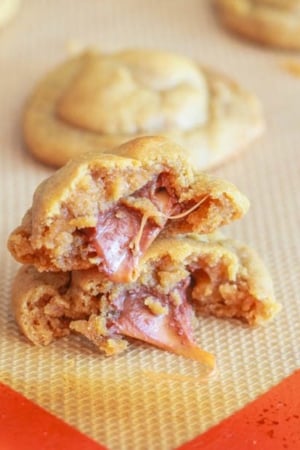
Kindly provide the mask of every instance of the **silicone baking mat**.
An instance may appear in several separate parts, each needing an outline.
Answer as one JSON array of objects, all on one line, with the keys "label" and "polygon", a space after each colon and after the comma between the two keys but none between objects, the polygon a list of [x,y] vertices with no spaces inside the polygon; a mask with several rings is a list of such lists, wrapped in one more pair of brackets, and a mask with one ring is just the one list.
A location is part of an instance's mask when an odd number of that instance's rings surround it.
[{"label": "silicone baking mat", "polygon": [[[197,0],[59,0],[24,0],[18,13],[12,22],[0,31],[0,127],[1,161],[0,171],[1,233],[0,380],[111,450],[128,449],[174,449],[215,425],[266,391],[300,367],[300,270],[300,180],[299,133],[300,78],[287,72],[281,64],[292,58],[300,61],[300,56],[255,46],[226,32],[217,21],[209,1]],[[266,133],[245,152],[214,172],[235,183],[251,200],[251,208],[245,219],[225,229],[227,234],[253,245],[263,257],[272,274],[277,297],[284,307],[275,321],[264,327],[251,330],[243,326],[214,319],[201,320],[196,336],[204,348],[217,356],[218,371],[208,378],[198,364],[140,344],[132,345],[125,354],[112,358],[105,358],[79,338],[66,338],[46,348],[34,348],[19,333],[10,310],[10,285],[18,266],[5,249],[8,233],[19,223],[30,203],[35,186],[52,171],[33,159],[25,150],[21,134],[21,117],[25,100],[36,82],[49,69],[67,57],[70,51],[91,46],[107,51],[130,47],[158,48],[182,53],[231,76],[260,97],[264,105],[267,127]]]}]

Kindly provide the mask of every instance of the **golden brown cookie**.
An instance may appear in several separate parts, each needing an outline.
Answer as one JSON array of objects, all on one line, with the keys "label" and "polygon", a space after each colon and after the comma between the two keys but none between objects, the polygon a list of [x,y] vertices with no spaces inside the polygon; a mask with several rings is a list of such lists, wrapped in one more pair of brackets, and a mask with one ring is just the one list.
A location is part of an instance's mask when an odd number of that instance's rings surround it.
[{"label": "golden brown cookie", "polygon": [[218,12],[222,20],[229,28],[246,37],[263,44],[286,49],[300,49],[300,0],[215,0]]},{"label": "golden brown cookie", "polygon": [[71,161],[43,182],[36,190],[31,207],[24,217],[22,223],[10,236],[8,244],[10,251],[19,262],[35,265],[40,271],[60,271],[81,270],[96,267],[115,281],[127,281],[134,277],[141,256],[161,231],[172,233],[192,232],[209,233],[221,226],[241,217],[248,210],[248,200],[230,183],[195,170],[186,158],[186,153],[182,148],[162,137],[146,137],[133,140],[116,149],[114,154],[85,154]]},{"label": "golden brown cookie", "polygon": [[133,338],[186,357],[200,361],[211,367],[214,365],[214,356],[199,348],[193,336],[194,312],[198,317],[202,314],[225,318],[237,319],[251,326],[260,324],[272,319],[281,306],[274,300],[272,282],[264,265],[256,253],[244,244],[218,236],[178,235],[174,237],[160,237],[152,245],[145,254],[139,267],[139,275],[136,281],[126,284],[115,283],[109,280],[101,273],[95,269],[65,273],[40,273],[32,266],[24,266],[19,270],[13,285],[13,306],[18,324],[28,339],[37,345],[46,345],[58,338],[74,332],[83,335],[107,355],[118,353],[124,350],[128,344],[127,338]]},{"label": "golden brown cookie", "polygon": [[51,165],[60,166],[81,153],[93,151],[107,151],[137,136],[146,135],[164,135],[186,148],[196,166],[201,169],[206,169],[219,164],[244,147],[263,131],[264,123],[260,103],[256,97],[229,79],[185,57],[165,52],[145,50],[126,50],[111,54],[105,54],[94,51],[87,51],[68,60],[49,73],[39,84],[29,99],[25,110],[23,127],[25,139],[28,149],[40,160]]}]

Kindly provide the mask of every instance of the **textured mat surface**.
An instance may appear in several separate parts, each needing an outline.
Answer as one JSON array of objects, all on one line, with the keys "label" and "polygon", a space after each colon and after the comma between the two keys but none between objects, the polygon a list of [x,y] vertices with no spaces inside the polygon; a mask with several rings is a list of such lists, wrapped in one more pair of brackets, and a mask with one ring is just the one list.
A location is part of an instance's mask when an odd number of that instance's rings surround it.
[{"label": "textured mat surface", "polygon": [[[151,0],[78,0],[75,8],[73,0],[26,0],[13,22],[0,32],[0,131],[1,153],[0,181],[1,234],[0,257],[2,265],[0,315],[0,379],[89,436],[113,450],[126,449],[172,449],[206,430],[267,390],[300,366],[300,234],[300,195],[299,115],[300,79],[286,72],[281,64],[289,55],[254,46],[227,34],[219,25],[207,1],[166,0],[162,2]],[[126,47],[140,47],[161,48],[187,54],[232,76],[259,95],[264,104],[268,129],[265,135],[238,158],[217,170],[217,174],[234,182],[250,199],[252,206],[244,220],[227,228],[226,233],[252,244],[262,255],[273,276],[277,297],[283,305],[283,310],[274,322],[263,328],[252,330],[227,322],[210,319],[202,320],[196,335],[205,349],[217,355],[218,371],[209,379],[197,364],[141,345],[131,346],[127,354],[107,360],[78,338],[65,339],[47,348],[33,348],[19,333],[10,311],[10,284],[18,266],[5,250],[8,232],[17,225],[30,203],[35,186],[52,171],[37,162],[24,150],[20,130],[20,121],[24,103],[35,82],[49,69],[68,55],[69,48],[89,46],[110,50]]]}]

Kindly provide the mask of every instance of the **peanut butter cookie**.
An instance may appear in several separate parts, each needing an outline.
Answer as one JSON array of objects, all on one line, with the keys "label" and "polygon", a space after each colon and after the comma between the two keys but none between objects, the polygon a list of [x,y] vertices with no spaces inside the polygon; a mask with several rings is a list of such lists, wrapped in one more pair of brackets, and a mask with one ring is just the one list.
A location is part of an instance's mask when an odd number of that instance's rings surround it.
[{"label": "peanut butter cookie", "polygon": [[218,236],[193,235],[160,236],[145,253],[140,263],[138,277],[135,281],[128,283],[115,283],[109,280],[96,269],[63,273],[40,273],[31,265],[21,267],[15,279],[12,292],[14,313],[19,326],[28,339],[37,345],[46,345],[57,339],[74,332],[83,335],[107,355],[121,353],[128,345],[128,338],[136,339],[183,356],[202,362],[210,367],[214,366],[214,356],[200,348],[194,337],[195,313],[201,325],[200,314],[235,319],[251,326],[257,325],[271,319],[280,310],[280,305],[275,301],[271,279],[262,261],[254,251],[244,244]]},{"label": "peanut butter cookie", "polygon": [[184,146],[196,166],[201,169],[206,169],[221,163],[246,145],[262,132],[264,124],[260,103],[256,97],[229,79],[185,57],[160,51],[142,50],[126,50],[111,54],[105,54],[94,51],[87,51],[68,60],[49,73],[39,84],[29,99],[25,110],[23,126],[25,141],[29,150],[40,160],[50,165],[61,166],[70,159],[89,151],[106,152],[132,138],[145,135],[163,135]]},{"label": "peanut butter cookie", "polygon": [[122,282],[136,278],[136,270],[142,255],[162,230],[169,234],[188,232],[209,233],[226,224],[243,216],[248,208],[248,200],[232,184],[196,170],[186,157],[186,152],[180,147],[163,137],[144,137],[133,140],[117,148],[111,153],[87,153],[71,161],[47,179],[37,188],[33,198],[32,206],[26,214],[21,225],[10,235],[8,246],[14,257],[20,262],[34,265],[41,271],[65,271],[89,269],[95,267],[112,280]]}]

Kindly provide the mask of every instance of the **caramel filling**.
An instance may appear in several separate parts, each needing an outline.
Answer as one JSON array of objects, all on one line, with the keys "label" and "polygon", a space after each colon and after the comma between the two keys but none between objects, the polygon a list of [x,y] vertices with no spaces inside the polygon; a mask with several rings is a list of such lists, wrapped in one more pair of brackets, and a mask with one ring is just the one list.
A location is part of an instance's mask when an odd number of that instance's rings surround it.
[{"label": "caramel filling", "polygon": [[204,351],[198,347],[193,337],[192,320],[194,313],[191,305],[187,299],[187,290],[190,281],[189,277],[182,281],[167,294],[162,295],[154,290],[141,286],[131,290],[126,291],[111,303],[111,307],[106,319],[106,326],[109,334],[116,335],[120,335],[136,339],[148,343],[157,347],[185,357],[199,361],[211,367],[214,367],[214,357],[209,353]]},{"label": "caramel filling", "polygon": [[121,200],[117,205],[110,209],[99,215],[96,228],[89,231],[89,239],[92,247],[100,259],[99,269],[105,273],[112,281],[119,282],[127,282],[132,280],[135,267],[136,267],[141,256],[148,248],[164,226],[172,212],[176,211],[176,198],[168,184],[167,175],[161,174],[143,187],[132,196],[133,199],[147,199],[151,201],[155,208],[160,221],[155,221],[155,216],[148,216],[140,209],[136,209],[131,206],[124,204],[125,200]]},{"label": "caramel filling", "polygon": [[99,284],[95,283],[95,273],[91,275],[91,281],[79,287],[75,285],[61,295],[45,294],[36,301],[28,311],[30,320],[22,325],[32,342],[38,342],[38,335],[42,336],[41,340],[44,345],[74,330],[87,338],[108,355],[119,353],[124,350],[127,344],[126,338],[132,338],[171,352],[200,362],[213,369],[215,363],[214,356],[198,347],[193,335],[193,320],[194,312],[224,318],[238,319],[251,325],[256,323],[257,316],[267,318],[272,312],[265,310],[265,304],[250,291],[247,279],[230,275],[230,261],[219,259],[214,264],[203,256],[196,261],[192,261],[186,268],[181,270],[166,259],[162,259],[154,271],[148,273],[136,283],[123,284],[113,283],[101,277]]}]

